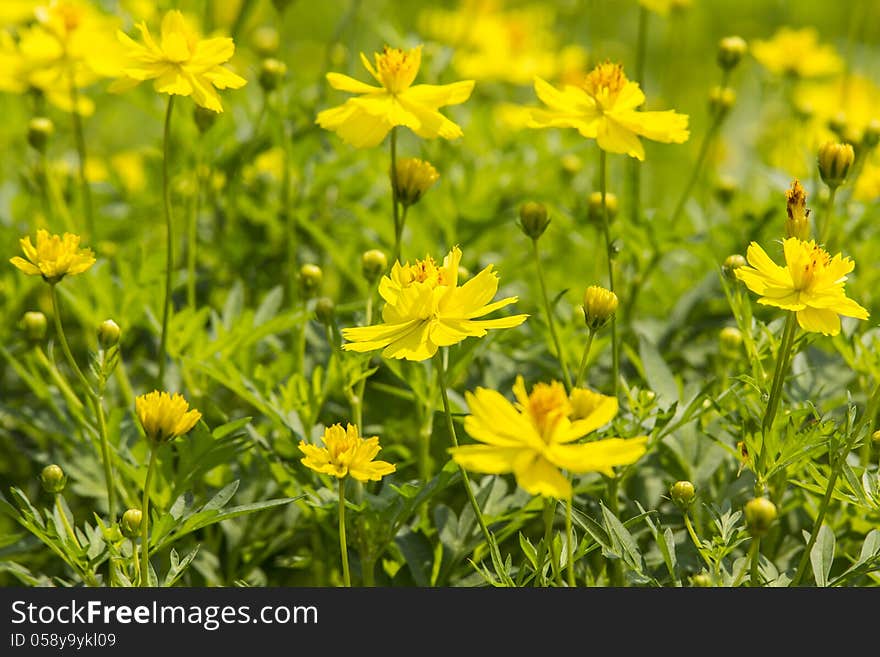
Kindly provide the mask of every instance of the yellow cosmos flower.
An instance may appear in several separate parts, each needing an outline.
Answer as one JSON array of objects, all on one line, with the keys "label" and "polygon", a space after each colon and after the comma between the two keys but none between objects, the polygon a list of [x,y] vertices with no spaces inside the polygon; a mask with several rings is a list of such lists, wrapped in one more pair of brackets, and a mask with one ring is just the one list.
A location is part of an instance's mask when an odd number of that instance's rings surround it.
[{"label": "yellow cosmos flower", "polygon": [[880,198],[880,156],[876,151],[873,156],[866,161],[861,173],[857,179],[853,194],[853,198],[862,201],[872,201]]},{"label": "yellow cosmos flower", "polygon": [[751,51],[756,60],[770,72],[776,75],[787,75],[803,78],[817,77],[835,74],[843,70],[843,62],[833,47],[829,45],[820,45],[817,30],[811,27],[796,30],[782,26],[771,39],[766,41],[759,40],[752,42]]},{"label": "yellow cosmos flower", "polygon": [[843,128],[839,137],[853,144],[859,143],[862,139],[866,128],[872,121],[880,119],[880,87],[867,77],[854,73],[849,73],[830,80],[816,81],[800,84],[795,92],[795,102],[802,111],[808,112],[812,119],[820,123],[825,129],[823,139],[829,139],[827,127],[829,123],[839,123]]},{"label": "yellow cosmos flower", "polygon": [[333,88],[360,95],[346,101],[343,105],[320,112],[315,122],[322,127],[335,132],[346,142],[357,148],[374,146],[380,143],[394,126],[407,126],[421,137],[429,139],[440,137],[454,140],[462,135],[461,128],[438,112],[439,107],[463,103],[470,97],[474,84],[473,79],[445,85],[412,85],[421,64],[421,46],[407,51],[386,47],[383,52],[375,54],[375,67],[362,52],[361,59],[364,66],[381,86],[373,86],[339,73],[327,73],[327,80]]},{"label": "yellow cosmos flower", "polygon": [[198,105],[219,113],[223,111],[217,89],[238,89],[246,84],[246,80],[222,65],[233,56],[235,47],[232,39],[226,37],[203,39],[187,24],[181,12],[173,9],[165,14],[161,26],[161,41],[155,41],[144,22],[136,25],[145,44],[139,44],[121,31],[117,36],[126,49],[127,60],[123,67],[125,77],[112,86],[111,90],[118,91],[133,87],[143,81],[152,79],[154,88],[157,92],[172,95],[192,96]]},{"label": "yellow cosmos flower", "polygon": [[597,140],[599,147],[608,152],[626,154],[644,161],[644,149],[639,136],[666,143],[684,143],[688,138],[688,116],[671,111],[636,111],[646,100],[638,84],[627,79],[620,65],[604,61],[591,71],[580,86],[565,85],[561,91],[540,78],[535,78],[535,92],[550,109],[533,109],[529,128],[575,127],[584,137]]},{"label": "yellow cosmos flower", "polygon": [[465,419],[465,429],[475,439],[485,444],[458,446],[450,449],[453,460],[466,469],[487,474],[513,473],[519,486],[531,494],[567,499],[572,495],[571,484],[560,468],[573,473],[600,472],[613,477],[613,467],[635,463],[646,451],[647,436],[629,439],[613,438],[578,444],[571,443],[610,422],[618,411],[618,399],[576,387],[569,396],[560,382],[537,383],[528,395],[522,377],[518,375],[513,390],[517,403],[513,404],[496,391],[480,388],[474,393],[466,392],[466,400],[471,413]]},{"label": "yellow cosmos flower", "polygon": [[29,235],[20,240],[21,247],[27,259],[16,256],[9,260],[12,264],[27,275],[40,275],[48,282],[53,284],[59,282],[66,274],[75,275],[88,270],[96,261],[91,248],[83,249],[79,248],[80,236],[65,232],[63,236],[49,234],[45,229],[38,229],[36,239],[36,247],[32,243]]},{"label": "yellow cosmos flower", "polygon": [[378,437],[360,438],[357,426],[349,424],[345,430],[339,423],[326,428],[322,439],[325,447],[320,447],[300,441],[298,447],[306,456],[300,460],[304,465],[317,472],[327,474],[341,479],[349,475],[362,482],[378,481],[384,476],[396,471],[396,466],[387,462],[373,460],[381,449]]},{"label": "yellow cosmos flower", "polygon": [[481,337],[487,335],[487,329],[518,327],[528,316],[524,314],[486,320],[476,319],[517,301],[517,297],[509,297],[490,303],[498,289],[498,277],[491,264],[462,286],[458,286],[458,273],[462,254],[458,247],[454,247],[439,267],[430,256],[413,264],[396,262],[389,275],[383,276],[379,286],[379,293],[386,302],[382,314],[384,323],[378,325],[343,329],[342,334],[349,342],[343,345],[344,350],[365,352],[383,348],[384,357],[421,361],[433,357],[439,347],[456,344],[468,337]]},{"label": "yellow cosmos flower", "polygon": [[166,392],[153,391],[147,394],[139,396],[135,399],[136,414],[149,440],[155,444],[161,444],[188,433],[196,424],[202,416],[198,410],[194,409],[190,410],[188,403],[182,395],[178,393],[171,395]]},{"label": "yellow cosmos flower", "polygon": [[813,241],[804,241],[794,237],[783,240],[783,249],[787,267],[778,266],[757,243],[752,242],[747,251],[748,266],[737,268],[733,273],[754,292],[760,295],[759,303],[795,312],[799,324],[805,331],[822,333],[826,335],[837,335],[840,330],[840,315],[863,319],[868,319],[868,311],[845,295],[844,286],[847,276],[854,268],[855,264],[852,259],[838,254],[833,257]]}]

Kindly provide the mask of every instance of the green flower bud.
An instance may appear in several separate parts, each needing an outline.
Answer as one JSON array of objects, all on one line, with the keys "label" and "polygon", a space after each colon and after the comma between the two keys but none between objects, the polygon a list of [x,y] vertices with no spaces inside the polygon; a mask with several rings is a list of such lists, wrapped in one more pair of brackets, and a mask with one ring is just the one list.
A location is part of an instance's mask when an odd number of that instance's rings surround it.
[{"label": "green flower bud", "polygon": [[841,143],[827,142],[820,147],[817,160],[820,174],[823,181],[829,188],[834,189],[841,185],[845,180],[853,163],[855,157],[853,145]]},{"label": "green flower bud", "polygon": [[[588,202],[588,219],[593,222],[601,225],[603,218],[602,197],[601,192],[593,192],[589,195]],[[618,210],[618,200],[616,195],[612,193],[606,193],[605,202],[609,224],[616,217]]]},{"label": "green flower bud", "polygon": [[878,430],[873,432],[872,437],[872,441],[875,443],[880,443],[880,430]]},{"label": "green flower bud", "polygon": [[67,483],[67,478],[61,467],[55,464],[50,464],[43,468],[40,476],[42,487],[47,493],[54,494],[62,493]]},{"label": "green flower bud", "polygon": [[709,97],[709,105],[711,113],[721,116],[725,116],[732,108],[736,101],[736,92],[730,87],[715,86],[710,90]]},{"label": "green flower bud", "polygon": [[712,587],[712,582],[711,577],[706,573],[700,573],[696,574],[691,577],[691,583],[693,587]]},{"label": "green flower bud", "polygon": [[54,133],[54,124],[49,118],[43,117],[33,117],[28,124],[27,139],[29,144],[36,150],[41,153],[45,152],[48,141]]},{"label": "green flower bud", "polygon": [[748,48],[746,41],[738,36],[729,36],[721,39],[718,44],[717,61],[720,67],[725,71],[729,71],[735,68],[747,52]]},{"label": "green flower bud", "polygon": [[397,199],[403,205],[408,207],[417,203],[422,197],[439,179],[440,175],[430,162],[417,158],[402,158],[396,161],[395,175],[390,179]]},{"label": "green flower bud", "polygon": [[117,345],[119,341],[121,330],[117,323],[111,319],[108,319],[101,323],[97,331],[99,344],[102,349],[108,349]]},{"label": "green flower bud", "polygon": [[313,298],[321,286],[323,275],[321,268],[313,264],[306,264],[301,267],[299,274],[299,280],[301,293],[304,298]]},{"label": "green flower bud", "polygon": [[740,254],[730,254],[725,260],[722,266],[722,273],[728,278],[732,280],[735,279],[734,271],[739,268],[746,266],[748,261]]},{"label": "green flower bud", "polygon": [[757,537],[763,536],[767,532],[777,516],[777,508],[767,497],[760,497],[749,500],[744,507],[744,514],[746,523],[748,530],[752,536]]},{"label": "green flower bud", "polygon": [[585,293],[582,306],[585,318],[585,322],[587,326],[591,331],[595,331],[603,327],[615,314],[619,304],[618,296],[615,293],[597,285],[587,287]]},{"label": "green flower bud", "polygon": [[42,312],[36,311],[29,311],[24,314],[21,321],[21,325],[25,332],[28,340],[35,342],[40,342],[45,338],[47,327],[47,321],[46,317]]},{"label": "green flower bud", "polygon": [[692,482],[684,480],[675,482],[670,489],[670,495],[674,503],[682,509],[688,508],[693,502],[695,498],[695,488]]},{"label": "green flower bud", "polygon": [[132,508],[125,511],[122,517],[120,525],[122,534],[127,538],[132,539],[137,537],[141,527],[143,515],[141,510]]},{"label": "green flower bud", "polygon": [[285,63],[275,58],[268,58],[263,60],[258,78],[260,86],[267,92],[275,90],[287,74],[287,67]]},{"label": "green flower bud", "polygon": [[727,206],[732,201],[738,190],[738,185],[736,181],[728,177],[722,177],[716,182],[714,190],[715,196],[721,204]]},{"label": "green flower bud", "polygon": [[543,204],[535,202],[527,202],[521,205],[519,213],[520,221],[519,225],[525,235],[534,240],[539,239],[546,229],[550,222],[546,208]]},{"label": "green flower bud", "polygon": [[373,283],[387,271],[388,263],[387,256],[381,251],[374,248],[363,253],[362,258],[362,273],[364,277],[368,282]]},{"label": "green flower bud", "polygon": [[720,348],[721,354],[727,358],[734,358],[738,356],[743,340],[742,332],[737,327],[725,327],[719,332]]},{"label": "green flower bud", "polygon": [[316,318],[322,323],[326,325],[331,325],[333,321],[335,313],[335,303],[330,297],[320,297],[316,303],[315,310]]}]

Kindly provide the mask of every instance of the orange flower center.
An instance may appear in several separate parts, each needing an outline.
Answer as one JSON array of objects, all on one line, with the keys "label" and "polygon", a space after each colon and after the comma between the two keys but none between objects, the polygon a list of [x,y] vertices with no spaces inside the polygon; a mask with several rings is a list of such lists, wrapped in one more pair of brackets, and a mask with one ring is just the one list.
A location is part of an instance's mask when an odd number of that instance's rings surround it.
[{"label": "orange flower center", "polygon": [[583,83],[584,90],[594,98],[600,105],[607,106],[609,101],[613,101],[628,82],[621,65],[608,62],[604,62],[595,67],[586,77]]},{"label": "orange flower center", "polygon": [[818,274],[824,271],[830,263],[830,255],[818,245],[814,245],[801,268],[791,270],[792,279],[796,290],[803,290],[809,287]]},{"label": "orange flower center", "polygon": [[568,416],[571,411],[571,405],[567,394],[562,384],[557,381],[550,384],[539,383],[534,386],[529,396],[528,412],[531,417],[535,427],[544,440],[548,442],[556,426],[561,419]]},{"label": "orange flower center", "polygon": [[449,284],[445,278],[445,273],[443,269],[437,266],[435,261],[432,256],[428,256],[423,260],[419,260],[413,265],[408,264],[403,266],[401,274],[401,279],[405,285],[409,285],[413,283],[428,283],[432,288]]},{"label": "orange flower center", "polygon": [[414,79],[419,67],[419,60],[404,50],[385,46],[382,54],[376,54],[376,69],[384,87],[391,93],[398,93],[408,88]]}]

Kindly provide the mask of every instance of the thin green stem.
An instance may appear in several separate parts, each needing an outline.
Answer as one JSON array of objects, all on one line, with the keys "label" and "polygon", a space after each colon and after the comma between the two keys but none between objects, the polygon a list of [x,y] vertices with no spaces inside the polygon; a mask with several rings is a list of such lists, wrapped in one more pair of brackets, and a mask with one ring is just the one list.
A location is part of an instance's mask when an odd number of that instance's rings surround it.
[{"label": "thin green stem", "polygon": [[86,228],[90,238],[95,239],[95,226],[91,193],[90,187],[86,173],[87,156],[82,119],[79,113],[79,95],[72,68],[69,72],[69,86],[70,98],[72,106],[71,111],[75,141],[78,154],[78,171],[84,212],[86,220]]},{"label": "thin green stem", "polygon": [[96,413],[101,444],[102,457],[108,498],[108,510],[111,523],[115,522],[116,516],[116,498],[115,481],[113,475],[111,456],[107,429],[103,405],[103,392],[102,390],[95,401]]},{"label": "thin green stem", "polygon": [[390,140],[390,174],[392,198],[392,205],[395,239],[393,255],[393,261],[399,261],[401,254],[401,246],[400,242],[402,234],[402,223],[399,214],[399,208],[397,192],[398,186],[396,161],[397,163],[397,128],[396,126],[391,129]]},{"label": "thin green stem", "polygon": [[345,497],[344,488],[345,478],[338,478],[338,515],[339,535],[343,574],[343,582],[345,587],[351,587],[351,581],[349,567],[347,545],[345,523]]},{"label": "thin green stem", "polygon": [[537,558],[537,570],[535,580],[535,585],[543,587],[547,586],[547,580],[544,574],[544,561],[548,553],[552,554],[550,547],[552,539],[552,533],[555,515],[556,499],[549,497],[545,497],[544,501],[543,518],[545,529],[544,535]]},{"label": "thin green stem", "polygon": [[50,283],[50,294],[52,305],[54,322],[57,336],[63,352],[68,363],[75,373],[86,393],[90,398],[95,399],[96,395],[89,382],[77,364],[70,349],[63,327],[61,320],[56,288],[56,283]]},{"label": "thin green stem", "polygon": [[[471,487],[467,471],[459,464],[459,469],[467,496],[475,516],[489,547],[490,553],[496,573],[503,581],[508,582],[510,578],[505,575],[503,564],[497,544],[485,521],[481,510]],[[459,447],[448,397],[444,359],[439,351],[434,361],[437,365],[438,381],[444,408],[447,427],[453,447]]]},{"label": "thin green stem", "polygon": [[[364,393],[365,395],[366,378],[363,378],[356,384],[354,406],[353,411],[355,423],[362,435],[364,430],[363,423]],[[365,321],[364,326],[372,326],[373,302],[374,291],[371,285],[367,294],[365,312]]]},{"label": "thin green stem", "polygon": [[576,586],[574,567],[574,560],[575,544],[572,526],[572,515],[573,497],[569,497],[566,506],[566,518],[565,522],[566,530],[567,560],[568,570],[567,569],[568,579],[568,586],[572,588]]},{"label": "thin green stem", "polygon": [[169,159],[171,128],[171,121],[174,103],[174,95],[169,95],[165,117],[163,137],[163,162],[162,171],[163,205],[166,228],[166,256],[165,279],[165,294],[163,306],[162,323],[158,359],[158,386],[163,387],[166,367],[167,330],[171,311],[172,281],[172,273],[174,265],[174,246],[173,223],[171,205],[171,194],[169,176]]},{"label": "thin green stem", "polygon": [[574,383],[574,387],[580,387],[585,377],[588,367],[587,368],[592,345],[595,335],[595,331],[590,328],[587,341],[585,345],[582,357]]},{"label": "thin green stem", "polygon": [[689,516],[689,512],[685,511],[684,516],[684,522],[690,538],[698,553],[708,568],[712,571],[713,564],[705,553],[704,549],[698,536],[697,535]]},{"label": "thin green stem", "polygon": [[[610,233],[610,224],[606,200],[607,192],[607,161],[606,152],[600,147],[599,180],[602,208],[602,225],[606,249],[609,285],[608,289],[613,293],[615,289],[614,284],[613,248]],[[611,321],[612,347],[612,364],[613,394],[617,398],[619,386],[619,349],[616,322],[616,316],[612,316]]]},{"label": "thin green stem", "polygon": [[[195,169],[196,173],[196,185],[193,211],[189,220],[187,242],[187,302],[190,309],[195,310],[196,306],[196,273],[198,242],[198,223],[201,207],[202,190],[204,181],[201,172],[203,146],[199,143]],[[210,179],[210,171],[207,178]]]},{"label": "thin green stem", "polygon": [[[648,10],[640,4],[638,17],[634,76],[634,81],[639,83],[645,89],[644,76],[647,36]],[[641,222],[641,171],[640,162],[634,158],[630,158],[629,164],[630,170],[630,214],[632,222],[637,225]]]},{"label": "thin green stem", "polygon": [[[775,419],[781,397],[785,377],[787,372],[797,328],[795,313],[790,311],[787,316],[780,347],[777,357],[777,362],[767,407],[762,424],[762,429],[765,444]],[[759,463],[762,464],[766,456],[763,444],[759,458]]]},{"label": "thin green stem", "polygon": [[158,446],[150,445],[150,458],[143,491],[141,539],[142,543],[142,572],[140,580],[140,586],[149,586],[149,571],[150,567],[149,556],[149,492],[157,460]]},{"label": "thin green stem", "polygon": [[139,582],[141,577],[140,572],[140,564],[137,545],[135,543],[134,539],[129,539],[131,547],[133,564],[134,568],[134,581]]},{"label": "thin green stem", "polygon": [[536,271],[539,282],[549,328],[560,366],[565,384],[566,389],[570,391],[572,387],[572,381],[569,373],[565,355],[558,336],[556,328],[553,310],[548,295],[539,252],[538,239],[533,239],[532,242]]},{"label": "thin green stem", "polygon": [[[607,477],[606,500],[609,511],[615,516],[619,518],[618,488],[619,482],[617,476]],[[610,586],[622,586],[623,578],[622,565],[620,559],[610,560],[608,565],[609,579]]]},{"label": "thin green stem", "polygon": [[829,191],[829,195],[826,206],[821,230],[819,232],[819,242],[824,245],[828,243],[833,224],[835,205],[835,201],[838,187],[831,187]]},{"label": "thin green stem", "polygon": [[760,545],[761,541],[760,537],[753,537],[749,555],[750,565],[750,587],[758,587],[761,585],[761,581],[759,568],[760,558]]},{"label": "thin green stem", "polygon": [[71,525],[70,524],[65,511],[61,502],[61,494],[59,493],[55,495],[55,505],[62,522],[64,528],[69,537],[78,549],[83,549]]},{"label": "thin green stem", "polygon": [[679,199],[671,216],[670,222],[670,226],[674,228],[678,221],[686,203],[690,196],[694,187],[698,181],[713,141],[722,123],[724,117],[724,113],[718,112],[714,117],[710,126],[705,134],[698,153],[698,156],[690,177]]},{"label": "thin green stem", "polygon": [[70,385],[60,372],[54,363],[50,361],[41,347],[38,345],[34,347],[34,353],[38,362],[47,370],[51,379],[59,389],[66,402],[76,413],[78,417],[82,417],[83,404],[70,387]]}]

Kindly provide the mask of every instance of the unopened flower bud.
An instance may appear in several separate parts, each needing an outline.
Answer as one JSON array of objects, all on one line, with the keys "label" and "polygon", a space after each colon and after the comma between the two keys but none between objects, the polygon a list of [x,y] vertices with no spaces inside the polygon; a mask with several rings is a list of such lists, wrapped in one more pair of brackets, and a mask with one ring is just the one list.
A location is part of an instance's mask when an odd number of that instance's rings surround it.
[{"label": "unopened flower bud", "polygon": [[385,253],[377,249],[372,249],[362,253],[362,273],[364,277],[368,282],[373,283],[384,274],[388,266],[388,261]]},{"label": "unopened flower bud", "polygon": [[262,57],[269,57],[273,55],[277,52],[280,42],[278,30],[271,26],[262,26],[254,30],[252,37],[252,47],[257,54]]},{"label": "unopened flower bud", "polygon": [[270,92],[276,89],[287,73],[287,67],[285,63],[275,58],[267,58],[262,62],[258,79],[260,85],[264,91]]},{"label": "unopened flower bud", "polygon": [[693,502],[695,498],[695,488],[692,482],[684,480],[675,482],[670,489],[670,494],[671,498],[676,505],[683,509],[688,508]]},{"label": "unopened flower bud", "polygon": [[722,274],[733,281],[735,277],[734,271],[739,268],[746,266],[747,263],[746,258],[739,254],[730,254],[724,261],[722,268]]},{"label": "unopened flower bud", "polygon": [[28,142],[33,148],[39,152],[44,153],[49,139],[54,132],[54,124],[49,118],[43,117],[35,117],[30,120],[28,124],[27,138]]},{"label": "unopened flower bud", "polygon": [[615,314],[619,303],[618,297],[615,293],[600,286],[594,285],[587,288],[585,292],[583,304],[583,310],[586,324],[590,331],[595,331],[603,327]]},{"label": "unopened flower bud", "polygon": [[709,106],[712,113],[719,116],[725,116],[732,108],[736,101],[736,92],[730,87],[715,86],[710,90],[709,97]]},{"label": "unopened flower bud", "polygon": [[118,344],[120,337],[120,328],[116,322],[111,319],[107,319],[99,325],[97,333],[98,335],[98,342],[102,349],[108,349]]},{"label": "unopened flower bud", "polygon": [[808,240],[810,237],[809,209],[806,208],[806,193],[798,180],[794,180],[790,189],[786,191],[787,209],[787,217],[785,221],[785,229],[786,237],[796,237],[801,240]]},{"label": "unopened flower bud", "polygon": [[747,52],[748,48],[746,41],[738,36],[729,36],[721,39],[718,44],[717,61],[720,67],[725,71],[729,71],[735,68]]},{"label": "unopened flower bud", "polygon": [[299,277],[300,288],[302,295],[306,298],[310,298],[314,297],[316,292],[320,289],[323,276],[323,272],[319,266],[312,264],[305,264],[300,268]]},{"label": "unopened flower bud", "polygon": [[143,515],[141,510],[132,508],[125,511],[121,520],[120,526],[122,534],[127,538],[132,539],[137,537],[142,523]]},{"label": "unopened flower bud", "polygon": [[61,467],[55,464],[44,466],[40,476],[42,487],[48,493],[53,494],[57,494],[62,492],[66,486],[67,478]]},{"label": "unopened flower bud", "polygon": [[[601,192],[592,192],[589,197],[588,202],[588,218],[593,222],[601,224],[603,220],[602,196]],[[614,219],[617,214],[618,208],[618,200],[615,194],[606,192],[605,201],[607,216],[609,223]]]},{"label": "unopened flower bud", "polygon": [[546,206],[541,203],[531,201],[522,204],[519,211],[520,225],[523,232],[533,240],[537,240],[544,233],[550,222],[547,211]]},{"label": "unopened flower bud", "polygon": [[580,157],[573,153],[566,153],[560,157],[560,163],[564,172],[569,175],[574,175],[583,169],[583,161]]},{"label": "unopened flower bud", "polygon": [[212,110],[208,109],[196,104],[193,113],[193,119],[200,133],[204,133],[212,127],[218,118],[218,114]]},{"label": "unopened flower bud", "polygon": [[706,573],[699,573],[691,576],[691,583],[693,587],[711,587],[712,585],[711,577]]},{"label": "unopened flower bud", "polygon": [[43,340],[45,336],[47,327],[47,321],[46,317],[42,312],[36,311],[29,311],[23,315],[21,323],[28,339],[33,342],[38,342]]},{"label": "unopened flower bud", "polygon": [[817,160],[820,174],[823,181],[829,188],[834,189],[841,185],[845,180],[853,163],[855,156],[852,144],[844,143],[827,142],[820,147]]},{"label": "unopened flower bud", "polygon": [[864,130],[860,147],[866,151],[869,151],[876,147],[880,141],[880,119],[872,119],[867,125]]},{"label": "unopened flower bud", "polygon": [[716,182],[714,190],[715,196],[722,205],[729,205],[738,191],[738,185],[736,181],[729,177],[722,177]]},{"label": "unopened flower bud", "polygon": [[872,441],[875,443],[880,443],[880,430],[878,430],[873,432],[872,437]]},{"label": "unopened flower bud", "polygon": [[739,353],[740,348],[743,342],[743,337],[741,331],[735,327],[725,327],[719,332],[720,350],[722,355],[728,358],[735,358]]},{"label": "unopened flower bud", "polygon": [[316,301],[315,312],[316,318],[322,323],[326,325],[331,325],[333,321],[335,312],[335,303],[330,297],[321,297]]},{"label": "unopened flower bud", "polygon": [[767,532],[777,516],[777,509],[774,503],[765,497],[760,497],[749,500],[744,507],[744,514],[747,528],[751,535],[755,537],[763,536]]},{"label": "unopened flower bud", "polygon": [[418,158],[402,158],[397,161],[396,168],[396,176],[392,176],[392,184],[397,200],[406,207],[411,206],[418,202],[425,193],[429,189],[439,180],[439,172],[428,162]]}]

